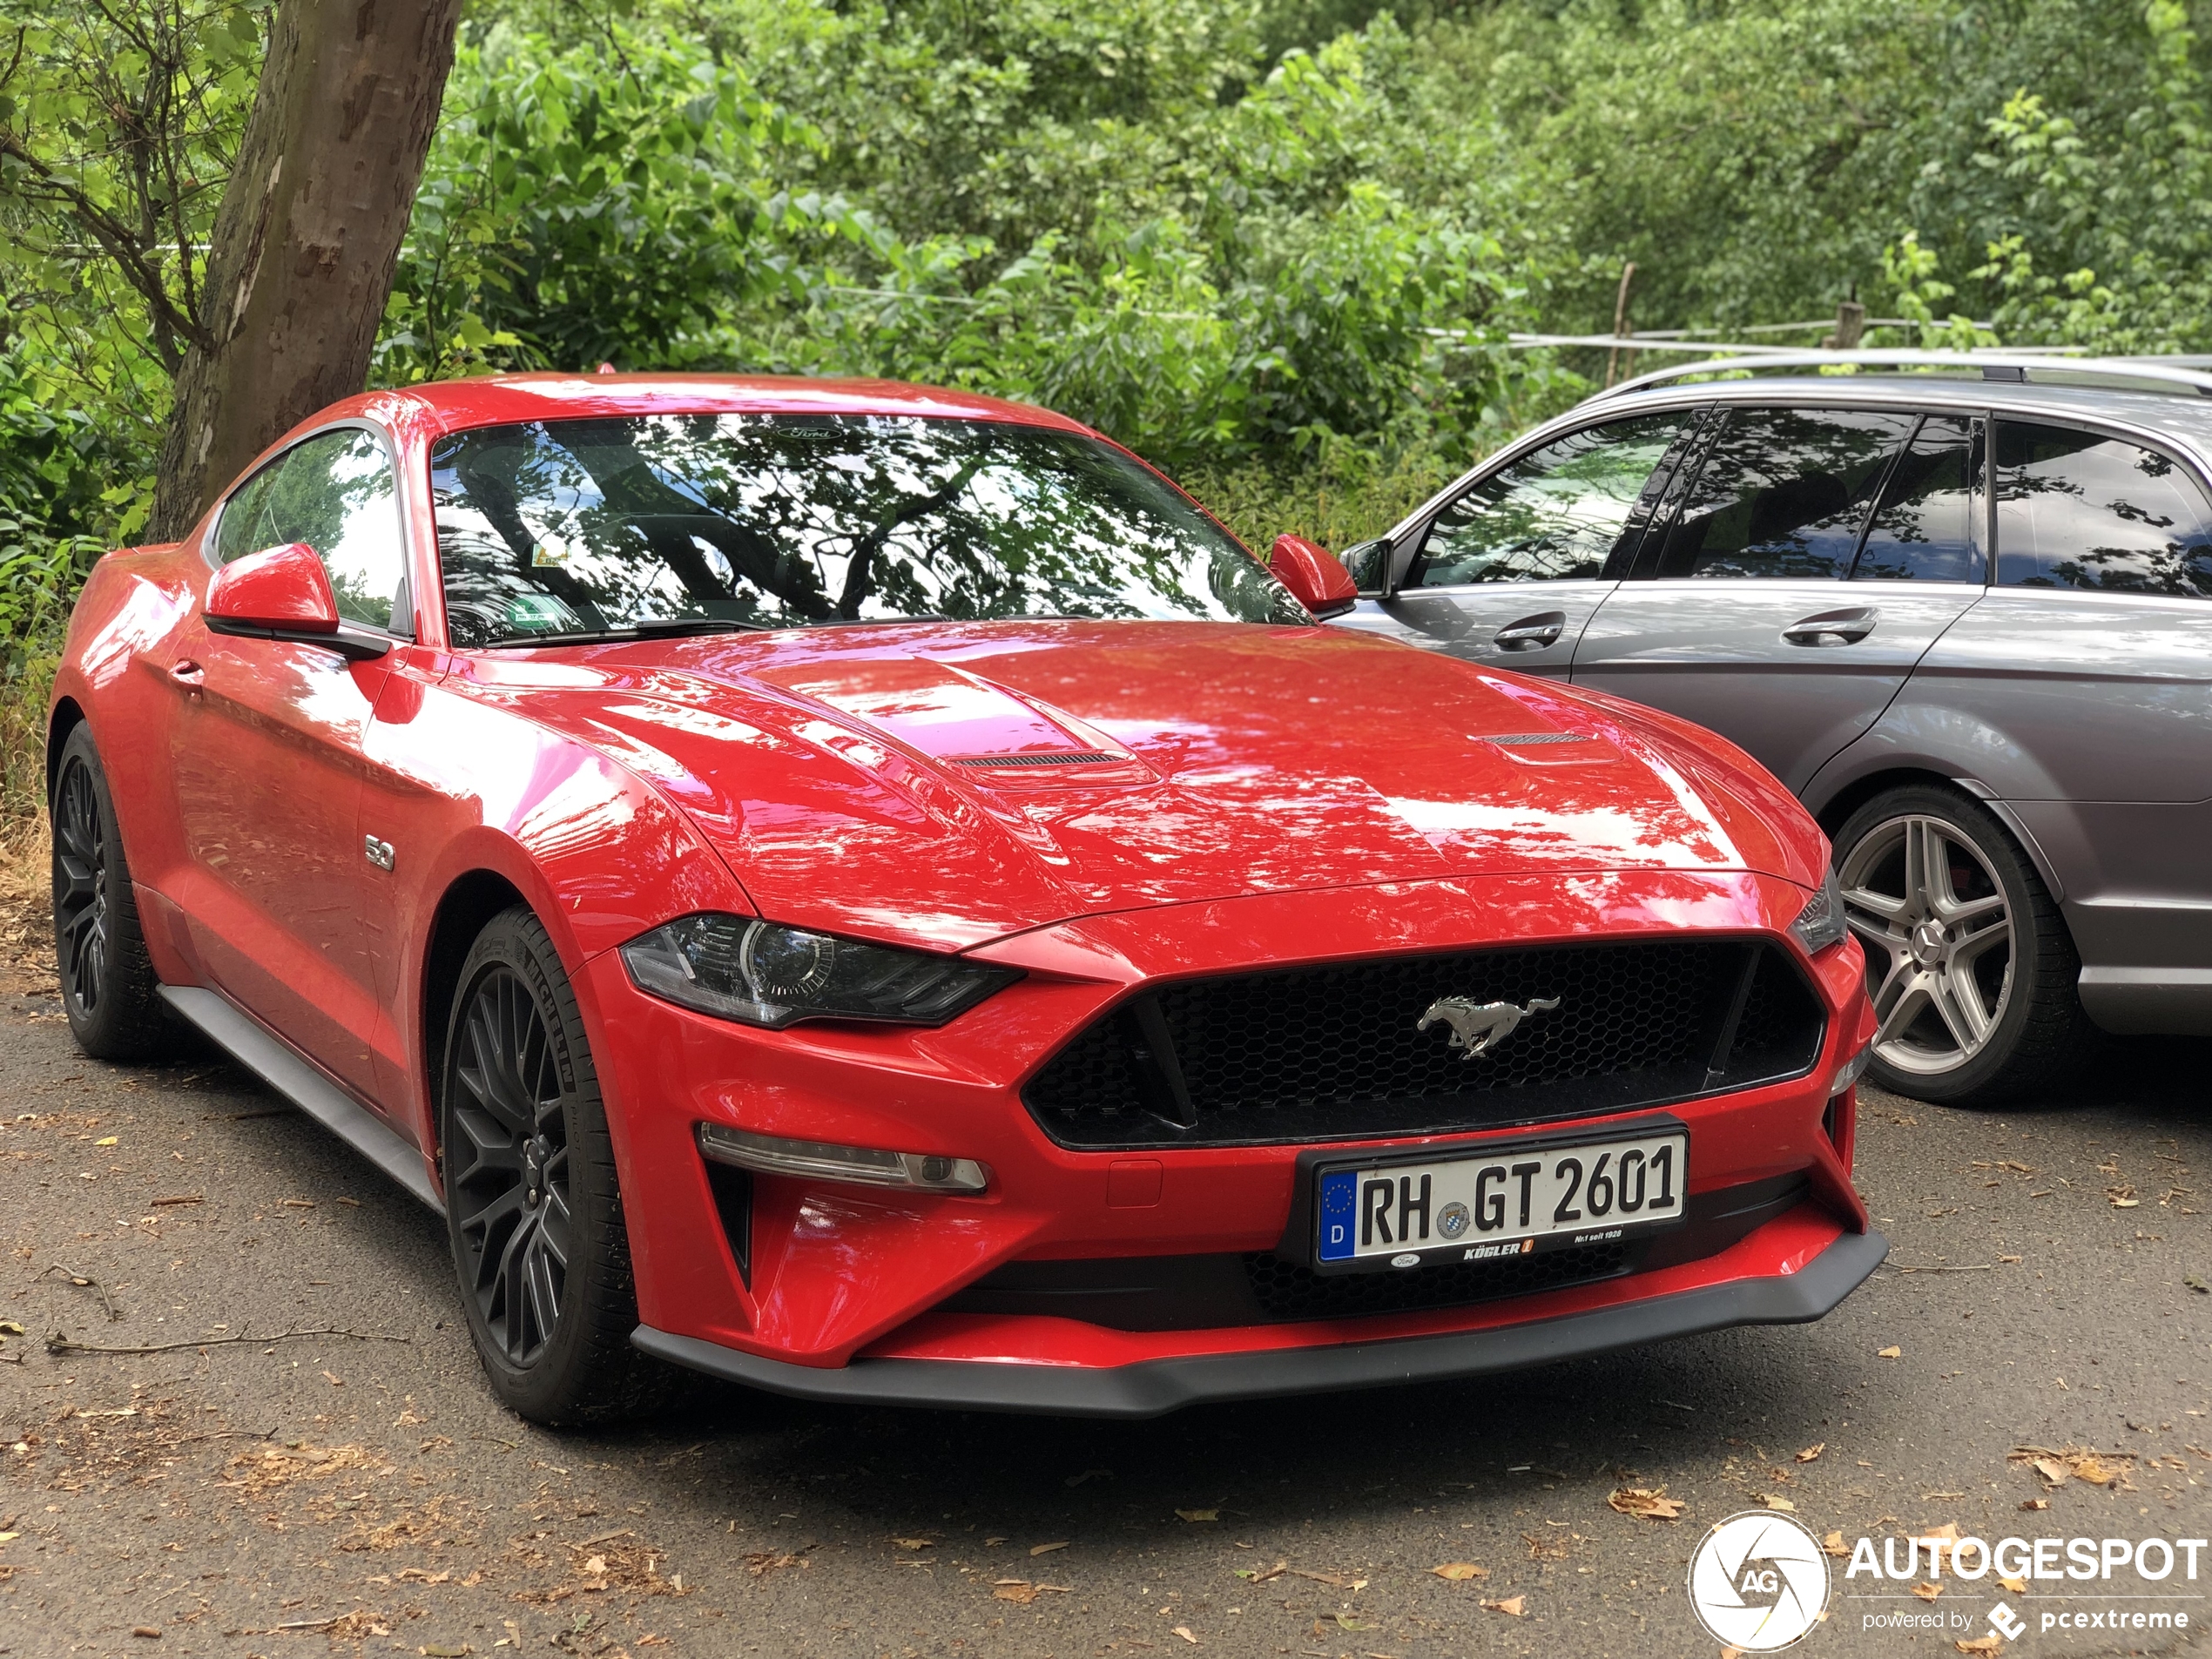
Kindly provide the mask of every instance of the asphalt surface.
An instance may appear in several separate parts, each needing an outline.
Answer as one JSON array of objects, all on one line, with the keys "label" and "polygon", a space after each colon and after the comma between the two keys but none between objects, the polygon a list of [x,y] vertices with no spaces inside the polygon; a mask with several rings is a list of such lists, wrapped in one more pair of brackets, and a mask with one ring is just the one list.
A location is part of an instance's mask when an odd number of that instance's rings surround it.
[{"label": "asphalt surface", "polygon": [[[1139,1425],[825,1409],[711,1386],[658,1423],[614,1434],[550,1434],[505,1414],[479,1381],[440,1227],[327,1135],[217,1058],[135,1071],[84,1060],[44,986],[0,1001],[0,1319],[19,1324],[0,1356],[0,1654],[611,1654],[1382,1656],[1714,1654],[1686,1607],[1685,1566],[1708,1523],[1779,1498],[1819,1534],[1909,1536],[1947,1522],[1973,1535],[2188,1537],[2212,1529],[2212,1182],[2211,1043],[2121,1047],[2072,1099],[1988,1116],[1864,1096],[1858,1179],[1895,1250],[1883,1273],[1819,1325],[1738,1331],[1475,1384],[1202,1410]],[[1900,1584],[1841,1575],[1827,1620],[1800,1652],[1952,1654],[1955,1639],[1986,1640],[1995,1586],[1944,1582],[1931,1603]],[[2030,1621],[2020,1652],[2194,1651],[2212,1602],[2135,1602],[2192,1611],[2188,1636],[2040,1630],[2042,1611],[2106,1605],[2062,1581],[2008,1599]],[[1615,1512],[1608,1495],[1633,1486],[1687,1506],[1671,1522]],[[2103,1461],[2054,1488],[2015,1448]],[[1955,1630],[1866,1629],[1870,1613],[1957,1613]],[[106,1348],[184,1344],[149,1355],[48,1351],[49,1334]],[[2129,1588],[2194,1598],[2212,1588],[2212,1559],[2199,1580]],[[1453,1581],[1432,1570],[1457,1561],[1485,1569]],[[322,1326],[361,1333],[272,1339]]]}]

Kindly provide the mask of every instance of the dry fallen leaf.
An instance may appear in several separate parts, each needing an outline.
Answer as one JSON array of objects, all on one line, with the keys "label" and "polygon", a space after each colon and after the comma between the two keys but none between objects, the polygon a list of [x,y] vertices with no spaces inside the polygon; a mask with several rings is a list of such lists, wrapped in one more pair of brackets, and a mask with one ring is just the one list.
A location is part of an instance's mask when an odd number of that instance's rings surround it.
[{"label": "dry fallen leaf", "polygon": [[2077,1479],[2086,1483],[2101,1487],[2107,1485],[2117,1478],[2119,1471],[2109,1468],[2094,1455],[2086,1455],[2073,1460],[2072,1474]]},{"label": "dry fallen leaf", "polygon": [[1038,1591],[1033,1584],[1022,1581],[1007,1580],[997,1581],[993,1590],[994,1598],[1020,1605],[1028,1605],[1035,1600]]},{"label": "dry fallen leaf", "polygon": [[1191,1645],[1199,1645],[1198,1639],[1187,1626],[1178,1626],[1173,1628],[1172,1633]]},{"label": "dry fallen leaf", "polygon": [[1878,1351],[1878,1357],[1887,1359],[1897,1359],[1901,1357],[1902,1351],[1900,1346],[1893,1345]]},{"label": "dry fallen leaf", "polygon": [[1794,1514],[1796,1507],[1792,1501],[1777,1494],[1760,1494],[1758,1498],[1763,1506],[1771,1510]]},{"label": "dry fallen leaf", "polygon": [[2006,1590],[2013,1595],[2025,1595],[2027,1590],[2027,1580],[2023,1577],[2001,1577],[1997,1581]]},{"label": "dry fallen leaf", "polygon": [[1825,1449],[1825,1442],[1814,1444],[1796,1453],[1795,1460],[1799,1463],[1809,1463],[1818,1459]]},{"label": "dry fallen leaf", "polygon": [[1028,1553],[1033,1558],[1069,1548],[1067,1540],[1038,1544],[1031,1547]]},{"label": "dry fallen leaf", "polygon": [[1993,1656],[2001,1653],[2003,1647],[2002,1638],[1993,1633],[1979,1638],[1954,1638],[1954,1648],[1962,1653],[1982,1656]]},{"label": "dry fallen leaf", "polygon": [[2053,1488],[2064,1485],[2069,1477],[2069,1471],[2066,1466],[2051,1458],[2035,1458],[2031,1465]]},{"label": "dry fallen leaf", "polygon": [[2046,1511],[2051,1507],[2049,1501],[2042,1497],[2023,1501],[2019,1507],[2021,1511]]},{"label": "dry fallen leaf", "polygon": [[894,1537],[892,1541],[898,1548],[914,1552],[932,1546],[934,1541],[927,1537]]},{"label": "dry fallen leaf", "polygon": [[1822,1548],[1826,1554],[1837,1558],[1846,1557],[1850,1552],[1844,1542],[1842,1534],[1838,1530],[1830,1532],[1823,1541]]},{"label": "dry fallen leaf", "polygon": [[1480,1604],[1484,1609],[1516,1617],[1525,1616],[1525,1595],[1517,1595],[1512,1597],[1497,1600],[1484,1600]]},{"label": "dry fallen leaf", "polygon": [[1429,1569],[1435,1575],[1451,1581],[1462,1581],[1487,1575],[1487,1569],[1477,1564],[1467,1562],[1448,1562]]},{"label": "dry fallen leaf", "polygon": [[588,1575],[604,1575],[608,1570],[608,1565],[604,1555],[594,1554],[586,1560],[583,1566],[583,1572]]},{"label": "dry fallen leaf", "polygon": [[1926,1602],[1934,1602],[1941,1593],[1941,1586],[1932,1582],[1924,1582],[1912,1587],[1912,1594]]},{"label": "dry fallen leaf", "polygon": [[1655,1488],[1625,1487],[1616,1489],[1608,1495],[1608,1505],[1617,1512],[1629,1515],[1657,1520],[1674,1521],[1686,1512],[1685,1501],[1665,1497],[1665,1487]]},{"label": "dry fallen leaf", "polygon": [[104,1148],[117,1146],[119,1143],[119,1136],[111,1136],[106,1137],[103,1137],[96,1141],[96,1146]]},{"label": "dry fallen leaf", "polygon": [[1211,1522],[1219,1521],[1219,1511],[1217,1507],[1209,1508],[1177,1508],[1174,1513],[1185,1522]]}]

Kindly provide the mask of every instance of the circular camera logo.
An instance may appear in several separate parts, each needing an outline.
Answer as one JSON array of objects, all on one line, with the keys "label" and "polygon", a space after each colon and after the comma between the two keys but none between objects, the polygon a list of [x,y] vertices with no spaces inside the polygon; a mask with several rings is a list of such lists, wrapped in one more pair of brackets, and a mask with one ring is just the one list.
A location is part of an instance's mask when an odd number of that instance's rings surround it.
[{"label": "circular camera logo", "polygon": [[1774,1652],[1796,1643],[1821,1620],[1831,1591],[1827,1562],[1817,1538],[1805,1527],[1784,1514],[1768,1512],[1746,1512],[1716,1523],[1707,1533],[1691,1559],[1688,1588],[1692,1608],[1708,1633],[1725,1646],[1752,1653]]}]

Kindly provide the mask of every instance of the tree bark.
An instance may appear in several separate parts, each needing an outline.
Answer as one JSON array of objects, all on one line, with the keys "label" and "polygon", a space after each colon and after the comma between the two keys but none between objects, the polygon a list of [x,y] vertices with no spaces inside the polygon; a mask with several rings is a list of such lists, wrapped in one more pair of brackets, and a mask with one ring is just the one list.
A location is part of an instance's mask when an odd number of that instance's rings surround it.
[{"label": "tree bark", "polygon": [[202,293],[200,340],[185,353],[162,449],[150,535],[161,541],[182,536],[239,470],[270,442],[322,406],[361,389],[452,61],[460,0],[281,0],[239,156],[217,214]]}]

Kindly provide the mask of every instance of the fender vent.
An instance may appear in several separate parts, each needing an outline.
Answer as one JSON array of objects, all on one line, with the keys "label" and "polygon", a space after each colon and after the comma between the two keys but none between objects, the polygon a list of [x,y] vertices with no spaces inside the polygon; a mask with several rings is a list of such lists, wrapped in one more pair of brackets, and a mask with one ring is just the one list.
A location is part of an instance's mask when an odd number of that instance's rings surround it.
[{"label": "fender vent", "polygon": [[1518,734],[1496,734],[1486,736],[1483,740],[1500,745],[1526,746],[1556,744],[1585,742],[1593,740],[1588,734],[1568,732],[1546,732]]}]

